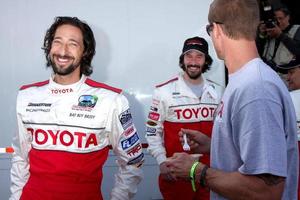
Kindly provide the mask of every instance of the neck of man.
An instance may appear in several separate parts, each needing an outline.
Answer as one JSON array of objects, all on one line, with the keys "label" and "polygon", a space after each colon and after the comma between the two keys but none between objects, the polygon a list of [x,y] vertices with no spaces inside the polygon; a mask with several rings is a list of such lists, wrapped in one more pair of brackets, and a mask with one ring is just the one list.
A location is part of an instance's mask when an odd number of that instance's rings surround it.
[{"label": "neck of man", "polygon": [[245,39],[240,39],[236,40],[227,38],[227,41],[225,41],[225,54],[224,58],[225,64],[228,69],[228,73],[231,74],[237,71],[241,68],[248,62],[255,58],[259,58],[259,56],[256,45],[255,41],[253,40],[250,41]]},{"label": "neck of man", "polygon": [[199,85],[203,83],[202,73],[197,79],[191,79],[186,72],[185,72],[183,76],[184,80],[190,84],[197,85]]},{"label": "neck of man", "polygon": [[73,84],[79,81],[81,78],[80,66],[77,66],[74,71],[71,72],[65,75],[62,75],[55,73],[53,77],[53,81],[59,84],[64,85],[68,85]]},{"label": "neck of man", "polygon": [[81,77],[80,74],[79,72],[79,74],[75,73],[70,73],[72,74],[64,75],[54,74],[53,81],[59,84],[64,85],[68,85],[73,84],[79,81]]}]

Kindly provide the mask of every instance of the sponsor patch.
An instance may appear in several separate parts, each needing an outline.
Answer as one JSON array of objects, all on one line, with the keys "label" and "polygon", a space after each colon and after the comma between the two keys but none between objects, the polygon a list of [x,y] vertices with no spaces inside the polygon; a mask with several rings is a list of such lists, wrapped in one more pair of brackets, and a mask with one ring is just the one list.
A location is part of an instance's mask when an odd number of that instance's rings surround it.
[{"label": "sponsor patch", "polygon": [[148,134],[147,132],[146,136],[156,136],[158,134],[152,133]]},{"label": "sponsor patch", "polygon": [[152,107],[151,105],[150,110],[156,112],[158,111],[158,108],[153,106]]},{"label": "sponsor patch", "polygon": [[125,150],[129,148],[139,141],[139,137],[137,133],[137,132],[130,137],[129,138],[122,141],[121,142],[122,149]]},{"label": "sponsor patch", "polygon": [[155,112],[150,112],[148,116],[148,118],[154,120],[154,121],[158,121],[158,120],[160,116],[160,114]]},{"label": "sponsor patch", "polygon": [[150,127],[146,127],[146,132],[153,133],[157,132],[156,131],[156,128]]},{"label": "sponsor patch", "polygon": [[95,118],[95,115],[86,114],[71,112],[73,113],[69,113],[69,117],[73,117],[71,118],[75,117],[78,118],[93,119]]},{"label": "sponsor patch", "polygon": [[28,107],[51,107],[52,104],[50,103],[30,103],[29,102]]},{"label": "sponsor patch", "polygon": [[94,95],[81,95],[78,100],[79,104],[78,102],[78,106],[84,107],[88,107],[93,108],[96,104],[98,100],[98,97]]},{"label": "sponsor patch", "polygon": [[160,101],[156,99],[153,99],[152,102],[153,105],[159,105]]},{"label": "sponsor patch", "polygon": [[129,126],[131,126],[133,122],[132,116],[130,110],[131,109],[127,109],[127,110],[123,112],[119,115],[119,119],[122,126],[125,131]]},{"label": "sponsor patch", "polygon": [[139,152],[142,148],[142,147],[140,143],[138,143],[138,144],[134,146],[134,147],[127,151],[127,155],[129,155],[131,157],[135,156],[135,154],[139,153]]},{"label": "sponsor patch", "polygon": [[178,92],[173,92],[172,95],[180,95],[180,93]]},{"label": "sponsor patch", "polygon": [[184,106],[172,107],[175,108],[171,111],[174,112],[174,117],[178,120],[191,120],[208,121],[212,121],[213,119],[214,113],[217,105],[215,104],[196,104],[198,105],[191,106],[185,107],[187,106],[182,107]]},{"label": "sponsor patch", "polygon": [[123,134],[124,134],[125,137],[130,136],[128,135],[132,135],[130,134],[134,132],[134,126],[130,126],[129,128],[125,130]]},{"label": "sponsor patch", "polygon": [[56,149],[61,149],[70,148],[74,150],[75,149],[88,149],[96,147],[98,144],[97,137],[95,133],[85,132],[79,132],[73,131],[75,132],[65,129],[57,129],[53,130],[49,129],[39,129],[27,128],[27,132],[32,136],[32,144],[36,147],[46,147],[50,145]]},{"label": "sponsor patch", "polygon": [[28,103],[26,110],[26,112],[50,112],[51,103]]},{"label": "sponsor patch", "polygon": [[147,120],[147,125],[152,126],[156,126],[158,124],[156,122],[149,120],[148,122]]},{"label": "sponsor patch", "polygon": [[72,93],[73,91],[73,89],[71,88],[65,88],[63,89],[51,89],[51,93],[54,94],[59,94]]},{"label": "sponsor patch", "polygon": [[32,109],[30,108],[26,108],[26,112],[50,112],[50,109],[49,108],[45,109],[39,108]]},{"label": "sponsor patch", "polygon": [[140,163],[143,159],[144,158],[144,154],[142,152],[139,156],[131,160],[126,164],[130,165]]}]

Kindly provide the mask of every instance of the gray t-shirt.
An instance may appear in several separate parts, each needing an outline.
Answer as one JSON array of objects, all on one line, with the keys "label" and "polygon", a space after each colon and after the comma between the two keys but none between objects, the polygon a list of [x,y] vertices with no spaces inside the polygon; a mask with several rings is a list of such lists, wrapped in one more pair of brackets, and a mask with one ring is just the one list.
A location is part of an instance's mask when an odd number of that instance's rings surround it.
[{"label": "gray t-shirt", "polygon": [[[287,200],[292,200],[297,199],[298,161],[298,150],[295,112],[293,106],[289,93],[286,87],[275,72],[260,59],[256,58],[244,65],[240,70],[230,75],[229,79],[229,83],[225,90],[220,106],[217,110],[213,130],[211,152],[211,167],[228,172],[238,171],[243,174],[251,175],[267,173],[279,176],[286,177],[285,189],[282,199]],[[212,192],[211,199],[225,199],[216,193]]]},{"label": "gray t-shirt", "polygon": [[185,81],[186,84],[199,99],[201,96],[202,96],[204,84],[203,82],[200,84],[192,84],[187,81]]}]

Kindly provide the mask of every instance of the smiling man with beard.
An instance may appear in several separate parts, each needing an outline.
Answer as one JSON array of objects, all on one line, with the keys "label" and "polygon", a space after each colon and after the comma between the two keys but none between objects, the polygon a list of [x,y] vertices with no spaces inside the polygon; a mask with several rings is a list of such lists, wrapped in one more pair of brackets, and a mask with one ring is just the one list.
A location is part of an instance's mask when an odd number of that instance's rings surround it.
[{"label": "smiling man with beard", "polygon": [[[146,125],[146,138],[149,144],[148,150],[156,159],[160,169],[159,184],[160,190],[165,200],[169,200],[184,199],[188,200],[199,199],[209,199],[209,192],[200,188],[196,192],[192,191],[191,183],[174,179],[165,163],[166,159],[171,156],[176,152],[184,152],[183,148],[179,140],[178,132],[183,128],[187,128],[197,130],[202,132],[209,136],[211,135],[212,129],[213,113],[219,102],[221,95],[217,93],[216,89],[217,85],[203,77],[202,74],[211,68],[212,59],[208,53],[208,45],[204,38],[194,37],[186,40],[179,60],[179,64],[183,71],[170,80],[162,84],[158,85],[154,91],[153,97]],[[209,165],[209,155],[205,155],[199,160]]]},{"label": "smiling man with beard", "polygon": [[95,41],[93,33],[88,24],[75,17],[57,17],[46,33],[43,49],[47,60],[47,66],[52,68],[54,72],[49,80],[22,86],[18,94],[16,110],[18,123],[18,132],[14,140],[15,153],[12,159],[11,180],[11,200],[102,200],[101,186],[102,176],[102,168],[108,156],[109,148],[111,146],[116,156],[119,170],[115,177],[115,185],[111,193],[111,200],[126,200],[131,199],[137,191],[137,186],[142,178],[142,171],[140,167],[144,157],[139,137],[133,122],[128,102],[121,90],[93,80],[88,77],[92,72],[91,62],[95,53]]}]

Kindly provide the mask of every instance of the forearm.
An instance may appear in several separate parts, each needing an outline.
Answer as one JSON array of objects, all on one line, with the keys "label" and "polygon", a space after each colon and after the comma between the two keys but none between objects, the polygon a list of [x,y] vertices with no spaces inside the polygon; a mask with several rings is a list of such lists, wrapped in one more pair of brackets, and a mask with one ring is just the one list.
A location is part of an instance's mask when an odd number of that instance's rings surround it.
[{"label": "forearm", "polygon": [[20,198],[22,191],[23,188],[27,181],[29,177],[29,166],[27,162],[20,157],[15,155],[14,156],[12,159],[11,178],[11,187],[10,185],[11,195],[10,200],[16,200]]},{"label": "forearm", "polygon": [[[165,148],[163,144],[163,139],[162,137],[163,133],[161,125],[158,125],[154,127],[150,127],[147,123],[147,128],[146,135],[145,137],[147,141],[149,146],[148,145],[147,151],[157,160],[158,164],[160,164],[166,160],[166,152]],[[153,133],[149,132],[150,128],[155,128],[155,133]]]},{"label": "forearm", "polygon": [[[10,200],[16,200],[20,198],[22,191],[24,186],[28,180],[30,174],[29,173],[29,165],[28,154],[30,147],[30,143],[28,142],[23,142],[26,140],[22,139],[20,141],[20,137],[23,138],[26,134],[24,130],[24,133],[21,133],[17,135],[13,138],[13,142],[12,147],[13,145],[14,151],[13,156],[11,162],[12,166],[10,172],[11,184],[10,188],[11,194]],[[18,120],[19,124],[19,127],[22,127],[21,124],[20,120]],[[21,147],[20,143],[27,144],[22,146]]]},{"label": "forearm", "polygon": [[153,145],[149,143],[148,149],[147,150],[157,161],[158,165],[165,161],[167,159],[166,154],[165,148],[161,145],[156,144],[154,145]]},{"label": "forearm", "polygon": [[[281,199],[283,191],[284,185],[284,178],[280,177],[274,181],[274,179],[270,180],[266,180],[258,176],[252,175],[244,175],[238,172],[230,172],[230,173],[222,171],[209,168],[206,173],[205,180],[206,184],[211,190],[220,195],[226,198],[231,199],[257,199],[268,200],[268,199],[272,200]],[[200,176],[202,169],[203,164],[200,169],[196,169],[198,170],[197,177],[198,182],[200,180]]]}]

